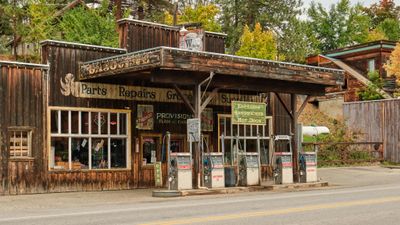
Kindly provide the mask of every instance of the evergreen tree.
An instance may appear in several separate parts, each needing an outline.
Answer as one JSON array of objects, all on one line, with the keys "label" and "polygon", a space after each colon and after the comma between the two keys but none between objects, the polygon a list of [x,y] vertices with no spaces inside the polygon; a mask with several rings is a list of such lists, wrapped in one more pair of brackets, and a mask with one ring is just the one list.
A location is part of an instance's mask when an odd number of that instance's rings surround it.
[{"label": "evergreen tree", "polygon": [[118,34],[116,30],[116,22],[113,13],[108,10],[108,1],[103,1],[101,7],[97,9],[87,9],[83,7],[77,7],[71,10],[64,14],[58,25],[59,28],[62,34],[62,39],[68,41],[90,44],[99,45],[109,46],[114,47],[118,47]]}]

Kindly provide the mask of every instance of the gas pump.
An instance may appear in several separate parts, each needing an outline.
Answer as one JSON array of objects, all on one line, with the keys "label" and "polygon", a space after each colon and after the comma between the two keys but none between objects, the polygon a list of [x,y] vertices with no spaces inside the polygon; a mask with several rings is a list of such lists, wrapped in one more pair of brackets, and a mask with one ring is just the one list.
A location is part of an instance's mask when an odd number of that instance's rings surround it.
[{"label": "gas pump", "polygon": [[316,152],[304,152],[300,153],[299,161],[300,167],[300,182],[305,183],[313,182],[317,182],[317,157]]},{"label": "gas pump", "polygon": [[293,183],[293,173],[292,152],[291,137],[287,135],[276,135],[274,139],[275,142],[287,143],[289,147],[287,152],[275,152],[274,155],[274,179],[276,184],[289,184]]},{"label": "gas pump", "polygon": [[168,166],[169,176],[168,180],[169,184],[169,190],[173,190],[192,189],[192,170],[191,153],[171,153],[170,148],[170,134],[171,133],[167,132],[167,142],[168,150],[167,148],[168,158]]},{"label": "gas pump", "polygon": [[259,158],[259,154],[255,152],[248,152],[244,153],[240,153],[239,156],[239,184],[242,186],[250,186],[259,185],[260,183],[260,169]]},{"label": "gas pump", "polygon": [[[257,141],[257,152],[245,152],[242,150],[237,150],[238,159],[239,181],[239,185],[243,186],[247,186],[260,185],[261,172],[260,165],[261,167],[260,158],[260,143],[258,138]],[[240,143],[239,141],[236,143]]]},{"label": "gas pump", "polygon": [[210,153],[208,147],[208,143],[205,143],[207,147],[208,148],[206,148],[208,152],[204,152],[204,143],[203,141],[202,147],[202,151],[203,173],[203,183],[205,187],[212,188],[218,188],[225,187],[224,165],[224,154],[222,153]]}]

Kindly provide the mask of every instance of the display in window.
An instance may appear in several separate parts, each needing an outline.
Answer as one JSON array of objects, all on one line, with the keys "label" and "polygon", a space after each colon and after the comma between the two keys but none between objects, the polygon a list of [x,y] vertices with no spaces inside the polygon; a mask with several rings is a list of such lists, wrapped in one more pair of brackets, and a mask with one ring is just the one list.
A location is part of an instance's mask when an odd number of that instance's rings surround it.
[{"label": "display in window", "polygon": [[146,130],[153,130],[154,124],[154,112],[153,105],[138,105],[137,108],[137,120],[136,127],[137,129]]},{"label": "display in window", "polygon": [[50,156],[53,160],[50,161],[50,167],[57,170],[65,170],[69,169],[69,150],[68,152],[69,143],[68,138],[60,137],[53,137],[51,141],[51,151]]},{"label": "display in window", "polygon": [[71,147],[72,155],[72,168],[73,170],[84,169],[88,169],[89,167],[89,156],[88,158],[89,152],[88,153],[89,146],[88,139],[84,138],[72,138],[72,149]]},{"label": "display in window", "polygon": [[107,139],[103,138],[93,138],[92,141],[92,168],[95,169],[103,169],[108,168],[108,146]]},{"label": "display in window", "polygon": [[150,164],[152,164],[159,160],[159,153],[158,144],[159,138],[157,137],[147,137],[143,138],[143,165]]},{"label": "display in window", "polygon": [[127,159],[127,153],[126,140],[124,139],[111,139],[111,168],[125,168],[128,166],[126,165]]},{"label": "display in window", "polygon": [[110,134],[117,134],[118,132],[118,114],[116,113],[110,113]]}]

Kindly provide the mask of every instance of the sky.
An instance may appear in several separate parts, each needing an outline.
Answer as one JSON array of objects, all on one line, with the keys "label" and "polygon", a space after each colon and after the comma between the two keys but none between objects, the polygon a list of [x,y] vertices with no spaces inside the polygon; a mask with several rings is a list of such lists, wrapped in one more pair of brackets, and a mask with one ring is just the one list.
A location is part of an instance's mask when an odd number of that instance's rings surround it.
[{"label": "sky", "polygon": [[[368,6],[374,3],[378,3],[380,1],[378,0],[351,0],[349,1],[353,4],[355,4],[358,2],[362,3],[362,5],[367,6]],[[335,4],[340,1],[338,0],[314,0],[314,2],[321,3],[326,8],[330,8],[330,5]],[[304,6],[306,8],[308,8],[310,4],[313,0],[303,0]],[[400,5],[400,0],[395,0],[396,5]]]}]

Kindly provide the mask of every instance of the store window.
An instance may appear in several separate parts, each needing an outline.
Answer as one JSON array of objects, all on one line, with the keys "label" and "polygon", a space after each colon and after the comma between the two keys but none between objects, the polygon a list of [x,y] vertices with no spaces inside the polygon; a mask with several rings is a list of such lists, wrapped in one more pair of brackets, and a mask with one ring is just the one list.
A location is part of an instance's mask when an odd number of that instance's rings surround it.
[{"label": "store window", "polygon": [[32,146],[32,133],[31,129],[24,128],[20,128],[16,127],[17,128],[10,128],[9,131],[9,150],[10,158],[16,158],[31,157],[32,151],[31,152]]},{"label": "store window", "polygon": [[111,169],[124,169],[129,168],[130,163],[128,146],[129,140],[129,132],[127,129],[130,115],[128,110],[105,110],[87,109],[65,110],[62,108],[51,108],[50,130],[51,130],[50,152],[49,163],[51,169],[58,170],[82,170]]},{"label": "store window", "polygon": [[142,149],[142,164],[143,166],[147,165],[151,165],[159,161],[161,161],[161,137],[157,135],[144,135],[141,137]]},{"label": "store window", "polygon": [[186,144],[186,136],[184,135],[173,135],[171,136],[170,145],[170,151],[173,152],[186,152],[189,151],[185,148]]}]

